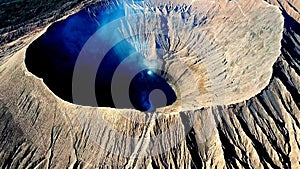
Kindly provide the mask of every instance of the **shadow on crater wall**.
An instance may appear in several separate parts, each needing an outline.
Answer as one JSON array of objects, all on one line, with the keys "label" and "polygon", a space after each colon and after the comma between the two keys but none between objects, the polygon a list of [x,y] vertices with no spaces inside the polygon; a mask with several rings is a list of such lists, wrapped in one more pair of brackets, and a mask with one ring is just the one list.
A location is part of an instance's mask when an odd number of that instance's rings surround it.
[{"label": "shadow on crater wall", "polygon": [[[106,24],[125,15],[125,11],[121,6],[117,7],[111,7],[107,5],[100,4],[89,7],[69,17],[65,20],[52,24],[45,33],[30,45],[26,52],[25,62],[27,69],[35,75],[43,79],[44,83],[48,86],[51,91],[64,100],[73,103],[72,94],[72,80],[75,64],[81,50],[89,38],[100,28]],[[126,71],[131,71],[135,69],[142,70],[132,79],[128,91],[131,102],[135,109],[143,111],[151,111],[159,107],[170,105],[175,102],[177,98],[175,93],[166,80],[158,75],[166,72],[158,72],[151,71],[141,62],[136,64],[130,64],[124,72],[124,78],[126,78]],[[133,108],[129,105],[124,105],[120,107],[116,107],[113,100],[111,92],[111,84],[114,73],[120,63],[130,55],[137,52],[134,47],[129,44],[125,39],[113,47],[105,56],[98,68],[97,76],[95,80],[95,89],[98,106],[100,107]],[[162,98],[157,98],[158,96],[165,97],[161,95],[151,98],[151,94],[154,89],[159,89],[165,94],[166,102],[158,102]],[[141,55],[135,55],[137,61],[145,58]],[[100,48],[104,44],[98,44]],[[112,32],[107,32],[108,36]],[[88,74],[84,76],[90,76]]]}]

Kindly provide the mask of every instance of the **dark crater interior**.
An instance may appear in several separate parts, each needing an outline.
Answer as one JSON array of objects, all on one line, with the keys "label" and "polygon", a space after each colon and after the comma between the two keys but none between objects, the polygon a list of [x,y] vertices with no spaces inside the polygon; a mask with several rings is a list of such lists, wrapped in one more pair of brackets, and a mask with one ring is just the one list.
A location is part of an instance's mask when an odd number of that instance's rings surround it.
[{"label": "dark crater interior", "polygon": [[[105,25],[125,15],[125,11],[121,4],[118,6],[112,6],[106,3],[100,3],[88,7],[62,21],[52,24],[45,33],[32,43],[26,51],[25,63],[28,70],[35,75],[43,79],[44,83],[48,86],[50,90],[62,99],[69,102],[73,103],[72,90],[72,81],[74,68],[80,52],[87,40],[99,29]],[[166,79],[160,75],[167,73],[156,70],[150,70],[144,63],[128,64],[128,69],[123,70],[124,78],[134,69],[142,70],[134,76],[130,83],[128,90],[129,97],[132,105],[124,105],[120,104],[116,105],[111,93],[111,84],[114,73],[121,62],[134,52],[136,52],[135,48],[125,39],[111,48],[99,65],[95,81],[95,91],[98,107],[126,108],[134,108],[143,111],[152,111],[159,107],[162,107],[173,104],[177,98],[175,92]],[[151,96],[151,92],[157,89],[164,93],[164,95]],[[143,60],[144,57],[136,54],[137,60]],[[160,96],[165,98],[165,102],[159,100],[163,100]],[[104,44],[99,44],[99,49]],[[83,76],[89,76],[88,73]],[[108,35],[112,32],[107,32]],[[119,85],[123,85],[121,82]]]}]

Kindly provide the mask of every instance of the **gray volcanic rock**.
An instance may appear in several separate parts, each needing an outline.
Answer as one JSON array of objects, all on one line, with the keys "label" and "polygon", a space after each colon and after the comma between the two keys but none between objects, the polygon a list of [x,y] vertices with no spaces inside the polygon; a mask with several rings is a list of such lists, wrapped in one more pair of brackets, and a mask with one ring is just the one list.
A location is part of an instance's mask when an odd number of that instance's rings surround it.
[{"label": "gray volcanic rock", "polygon": [[[45,26],[35,28],[36,24],[30,23],[31,30],[23,37],[1,46],[0,73],[0,168],[200,168],[300,168],[300,111],[300,68],[299,64],[300,46],[299,2],[294,0],[264,2],[260,0],[240,1],[216,1],[197,0],[165,2],[162,6],[160,1],[149,2],[157,15],[169,16],[170,38],[170,44],[180,44],[175,37],[180,37],[181,45],[173,46],[174,51],[178,51],[174,57],[165,57],[167,67],[178,82],[181,96],[175,104],[159,109],[151,114],[129,109],[99,108],[76,105],[64,101],[51,92],[42,79],[38,78],[26,69],[24,61],[27,46],[46,31]],[[199,26],[190,26],[188,21],[178,19],[177,15],[183,15],[207,17],[206,23]],[[122,22],[124,28],[121,32],[125,35],[139,29],[131,22]],[[95,2],[84,1],[66,14],[62,19]],[[136,37],[145,44],[153,44],[152,37]],[[178,14],[169,14],[168,5],[181,10]],[[155,19],[150,18],[147,32],[152,31]],[[140,50],[152,59],[156,57],[153,52]],[[138,5],[132,4],[138,13],[146,11]],[[0,37],[10,37],[10,32],[3,32]],[[130,18],[138,23],[145,20]],[[185,69],[191,71],[193,76],[189,76]],[[128,41],[134,45],[136,38]],[[197,54],[202,55],[197,63]],[[176,24],[182,25],[179,30]],[[203,48],[198,50],[199,43]]]}]

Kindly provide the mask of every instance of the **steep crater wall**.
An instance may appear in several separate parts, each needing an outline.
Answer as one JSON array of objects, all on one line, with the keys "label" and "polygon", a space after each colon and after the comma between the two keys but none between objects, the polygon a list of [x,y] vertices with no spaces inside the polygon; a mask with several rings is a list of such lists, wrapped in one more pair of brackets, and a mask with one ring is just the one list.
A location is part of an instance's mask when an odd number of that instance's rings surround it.
[{"label": "steep crater wall", "polygon": [[[118,2],[100,3],[91,6],[49,27],[45,34],[32,43],[27,50],[25,62],[29,71],[43,79],[47,86],[57,95],[64,100],[77,104],[100,107],[135,108],[142,110],[150,110],[149,106],[142,108],[143,104],[152,106],[149,99],[151,91],[162,86],[162,93],[155,98],[166,96],[164,103],[157,106],[170,105],[186,110],[214,105],[230,104],[243,101],[260,92],[269,82],[272,72],[272,66],[280,54],[280,41],[283,29],[283,20],[278,9],[272,6],[252,1],[245,5],[237,2],[229,2],[224,5],[220,2],[209,2],[195,1],[190,4],[183,3],[168,5],[155,5],[156,2]],[[123,77],[132,78],[140,72],[146,71],[140,74],[135,88],[128,92],[130,86],[119,80],[118,85],[112,84],[117,71]],[[111,94],[116,90],[121,90],[118,86],[127,86],[117,95]],[[142,89],[136,89],[137,86],[145,86],[146,83],[150,86]],[[144,99],[145,101],[130,106],[132,102],[137,102]],[[162,83],[154,87],[149,84]],[[158,78],[151,77],[152,71]],[[226,8],[236,9],[228,12]],[[130,99],[131,103],[123,103]],[[139,96],[135,93],[144,93]]]}]

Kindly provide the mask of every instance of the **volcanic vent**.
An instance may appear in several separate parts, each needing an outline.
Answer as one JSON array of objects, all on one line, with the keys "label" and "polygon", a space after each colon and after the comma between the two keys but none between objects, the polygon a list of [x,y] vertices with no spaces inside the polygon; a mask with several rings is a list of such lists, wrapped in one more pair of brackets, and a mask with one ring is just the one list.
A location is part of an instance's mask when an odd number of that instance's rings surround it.
[{"label": "volcanic vent", "polygon": [[[280,42],[282,29],[282,17],[274,15],[276,9],[263,5],[256,5],[257,10],[241,10],[236,6],[238,12],[226,13],[224,7],[208,2],[195,1],[190,5],[183,4],[177,5],[158,3],[151,3],[143,1],[119,2],[114,1],[94,4],[62,21],[52,24],[43,35],[33,42],[27,50],[25,63],[29,71],[43,79],[44,83],[58,96],[64,100],[77,104],[87,106],[121,108],[133,108],[143,111],[153,111],[157,108],[171,105],[180,107],[185,110],[192,108],[214,105],[235,103],[246,99],[256,94],[267,85],[271,75],[271,67],[279,55]],[[248,17],[235,17],[241,14]]]},{"label": "volcanic vent", "polygon": [[[181,0],[168,1],[102,2],[88,7],[76,14],[84,6],[79,6],[64,14],[69,17],[58,21],[47,28],[36,28],[40,23],[40,17],[20,29],[28,31],[28,35],[1,47],[0,70],[0,122],[1,133],[0,168],[38,168],[105,168],[237,168],[297,168],[299,164],[300,117],[299,88],[299,4],[297,0],[276,1],[269,0],[282,8],[279,8],[259,0],[214,0],[199,0],[195,1]],[[120,109],[100,107],[96,84],[105,85],[101,77],[111,75],[110,95],[115,107],[138,108],[134,106],[130,93],[139,94],[133,90],[157,80],[140,78],[154,76],[160,78],[162,83],[153,82],[147,94],[152,102],[143,108],[152,112],[140,113],[136,110]],[[6,40],[21,31],[12,26],[7,33],[1,34]],[[63,91],[75,105],[61,100]],[[106,68],[107,73],[100,74],[106,67],[114,69],[110,75]],[[55,11],[46,15],[58,17],[61,12]],[[95,1],[83,0],[84,4],[90,5]],[[168,90],[157,89],[156,83],[159,87],[164,86]],[[168,97],[171,105],[163,108],[157,108],[168,104]],[[110,57],[120,59],[112,63]],[[64,80],[72,83],[65,86]],[[57,87],[55,92],[51,83]],[[123,97],[126,102],[118,101]],[[128,77],[123,81],[124,74]],[[113,66],[105,65],[110,62]],[[53,22],[50,18],[47,23]],[[81,106],[90,105],[98,107]],[[85,19],[79,19],[79,15]]]},{"label": "volcanic vent", "polygon": [[[152,111],[157,108],[173,104],[177,100],[174,85],[171,86],[170,76],[163,70],[147,65],[157,59],[163,60],[163,53],[156,54],[151,62],[137,50],[136,46],[130,43],[130,39],[135,37],[124,38],[124,36],[119,34],[120,25],[114,26],[106,26],[114,22],[119,22],[127,18],[129,7],[125,8],[124,4],[112,7],[113,3],[101,3],[91,6],[69,17],[65,20],[61,21],[50,26],[46,33],[31,44],[27,51],[25,60],[28,70],[37,76],[42,78],[46,85],[58,96],[64,100],[75,103],[87,106],[112,107],[119,108],[134,108],[143,111]],[[73,83],[75,67],[77,66],[80,75],[76,76],[76,81],[83,82],[86,77],[90,77],[94,73],[96,77],[93,80],[90,85],[95,93],[96,102],[89,102],[89,99],[81,97],[86,94],[86,88],[75,89],[80,93],[76,95],[72,94],[72,87],[78,85]],[[105,45],[110,45],[95,70],[91,69],[96,61],[94,57],[99,57],[105,48]],[[117,67],[119,71],[117,81],[117,85],[115,89],[111,87],[113,79],[116,75]],[[93,44],[84,45],[93,36],[97,36],[98,41]],[[153,43],[158,48],[162,50],[160,45],[166,45],[161,40],[156,39]],[[122,39],[113,45],[106,40],[115,38]],[[87,50],[98,53],[87,55],[83,53],[82,59],[77,57]],[[105,27],[110,27],[99,37],[96,33]],[[144,46],[140,49],[146,51],[151,50],[149,46]],[[114,103],[113,97],[118,100],[118,104]],[[164,41],[168,39],[167,34],[165,34]],[[146,45],[139,41],[135,41],[141,45]],[[133,22],[128,21],[128,24],[137,24]],[[112,90],[117,90],[113,96]],[[123,87],[125,91],[119,91]],[[119,66],[123,68],[120,72]],[[89,95],[87,97],[93,96]]]}]

